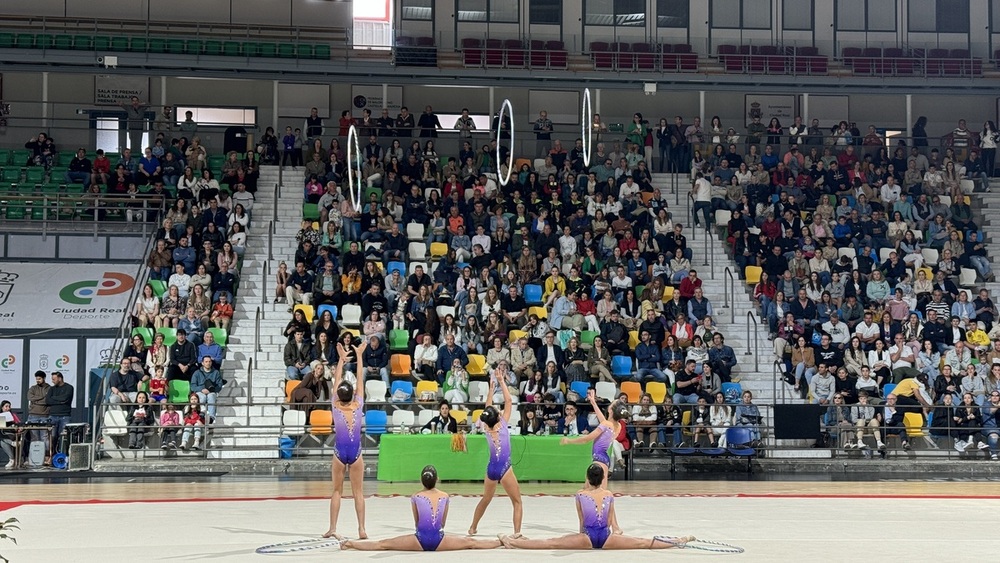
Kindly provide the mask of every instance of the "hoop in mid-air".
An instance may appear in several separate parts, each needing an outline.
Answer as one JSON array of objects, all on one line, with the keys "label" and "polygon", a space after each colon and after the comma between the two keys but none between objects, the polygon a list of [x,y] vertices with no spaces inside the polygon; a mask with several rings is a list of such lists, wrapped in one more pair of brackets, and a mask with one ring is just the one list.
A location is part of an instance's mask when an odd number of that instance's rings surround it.
[{"label": "hoop in mid-air", "polygon": [[589,88],[584,89],[584,95],[581,110],[581,135],[583,147],[583,161],[584,167],[590,167],[590,155],[592,144],[593,126],[592,113],[591,96]]},{"label": "hoop in mid-air", "polygon": [[[362,207],[362,176],[361,153],[359,146],[357,130],[354,125],[351,125],[348,132],[347,141],[347,160],[348,182],[349,192],[355,211],[361,212]],[[352,167],[352,154],[356,162],[357,178],[357,186],[354,185],[354,167]]]},{"label": "hoop in mid-air", "polygon": [[[514,124],[512,104],[509,99],[505,99],[502,104],[498,115],[497,126],[497,140],[496,155],[497,177],[500,186],[504,187],[509,184],[514,164],[513,156],[514,136]],[[502,126],[505,110],[508,115],[510,120],[510,137],[511,149],[508,156],[508,163],[506,177],[502,177],[500,169],[501,151],[501,136]]]}]

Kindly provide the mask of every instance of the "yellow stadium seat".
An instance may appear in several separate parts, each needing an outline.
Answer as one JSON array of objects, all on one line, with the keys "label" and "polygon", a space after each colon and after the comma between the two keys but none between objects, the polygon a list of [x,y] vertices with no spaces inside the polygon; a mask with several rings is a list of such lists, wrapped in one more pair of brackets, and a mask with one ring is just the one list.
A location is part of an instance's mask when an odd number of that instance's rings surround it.
[{"label": "yellow stadium seat", "polygon": [[481,375],[486,375],[486,360],[485,356],[477,354],[468,354],[469,363],[466,367],[467,371],[470,376]]},{"label": "yellow stadium seat", "polygon": [[663,402],[667,392],[667,387],[665,383],[652,381],[647,383],[645,389],[646,393],[650,394],[654,404],[659,404]]},{"label": "yellow stadium seat", "polygon": [[692,419],[692,410],[682,410],[682,429],[683,435],[690,436],[694,433],[690,427]]},{"label": "yellow stadium seat", "polygon": [[446,256],[448,252],[448,248],[446,243],[438,242],[433,242],[430,246],[430,253],[431,257],[437,257]]},{"label": "yellow stadium seat", "polygon": [[537,316],[540,319],[547,319],[547,312],[545,308],[536,306],[534,307],[529,307],[528,312],[529,316],[533,314]]},{"label": "yellow stadium seat", "polygon": [[634,351],[640,342],[639,335],[639,331],[629,331],[629,340],[628,344],[630,349]]},{"label": "yellow stadium seat", "polygon": [[470,416],[470,424],[474,424],[478,421],[479,421],[480,416],[484,411],[484,409],[475,409],[477,410],[473,410]]},{"label": "yellow stadium seat", "polygon": [[745,271],[746,283],[749,285],[754,285],[759,283],[761,276],[762,268],[757,266],[746,266]]},{"label": "yellow stadium seat", "polygon": [[439,391],[439,387],[437,381],[418,381],[416,388],[416,397],[419,399],[424,392],[432,392],[436,396]]},{"label": "yellow stadium seat", "polygon": [[674,293],[674,288],[669,285],[664,287],[664,290],[662,300],[665,303],[671,301]]},{"label": "yellow stadium seat", "polygon": [[468,416],[468,411],[462,410],[451,410],[451,416],[455,419],[457,424],[465,424],[467,420]]},{"label": "yellow stadium seat", "polygon": [[294,306],[293,312],[298,310],[302,310],[307,322],[312,323],[315,315],[315,310],[311,305],[299,304]]},{"label": "yellow stadium seat", "polygon": [[908,412],[904,414],[904,427],[905,425],[907,435],[911,438],[926,436],[922,429],[923,420],[920,414],[916,413]]},{"label": "yellow stadium seat", "polygon": [[517,341],[521,338],[527,338],[527,332],[520,330],[510,330],[508,334],[508,342],[513,343]]}]

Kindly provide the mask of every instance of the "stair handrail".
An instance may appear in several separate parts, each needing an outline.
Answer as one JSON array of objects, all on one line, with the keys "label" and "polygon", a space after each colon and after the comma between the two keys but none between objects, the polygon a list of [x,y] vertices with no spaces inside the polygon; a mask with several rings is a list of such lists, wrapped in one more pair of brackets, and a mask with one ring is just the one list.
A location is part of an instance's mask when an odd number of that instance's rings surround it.
[{"label": "stair handrail", "polygon": [[780,386],[781,394],[781,402],[783,405],[786,401],[787,388],[783,380],[781,385],[778,384],[779,376],[780,362],[776,359],[772,364],[772,399],[777,405],[778,401],[777,391]]},{"label": "stair handrail", "polygon": [[260,334],[262,314],[262,308],[258,306],[256,309],[255,318],[254,346],[254,355],[262,351],[260,344]]},{"label": "stair handrail", "polygon": [[[275,232],[275,221],[273,220],[269,222],[268,233],[268,260],[274,260],[273,247],[273,239]],[[275,204],[275,210],[276,208],[276,202]]]},{"label": "stair handrail", "polygon": [[269,276],[269,261],[264,259],[262,270],[261,297],[261,304],[259,309],[261,312],[261,318],[266,320],[266,306],[268,298],[267,285],[267,280]]},{"label": "stair handrail", "polygon": [[724,283],[724,301],[723,308],[730,308],[731,324],[735,322],[735,275],[729,266],[727,266],[724,271],[724,275],[723,279]]},{"label": "stair handrail", "polygon": [[697,240],[697,229],[694,224],[694,216],[693,205],[694,198],[693,194],[689,193],[688,192],[686,200],[687,211],[688,225],[691,230],[692,236],[692,241]]},{"label": "stair handrail", "polygon": [[274,184],[273,193],[273,201],[272,220],[275,225],[278,221],[278,208],[279,188],[281,180],[281,169],[279,166],[279,183]]},{"label": "stair handrail", "polygon": [[246,427],[250,428],[250,411],[249,406],[253,405],[253,394],[252,390],[253,386],[253,374],[254,358],[252,357],[248,359],[247,376],[247,397],[246,420]]},{"label": "stair handrail", "polygon": [[[755,372],[759,371],[759,353],[750,352],[751,350],[758,351],[759,343],[759,337],[758,322],[755,313],[752,311],[747,311],[747,351],[745,355],[754,355],[754,370]],[[754,345],[752,349],[750,348],[751,332],[753,339]],[[753,326],[753,330],[751,331],[751,322]]]}]

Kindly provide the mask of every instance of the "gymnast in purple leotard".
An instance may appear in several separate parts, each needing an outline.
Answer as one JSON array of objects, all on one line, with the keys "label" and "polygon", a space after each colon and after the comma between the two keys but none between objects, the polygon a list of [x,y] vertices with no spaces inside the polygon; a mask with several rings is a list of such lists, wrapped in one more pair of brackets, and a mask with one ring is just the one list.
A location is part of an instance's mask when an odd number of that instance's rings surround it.
[{"label": "gymnast in purple leotard", "polygon": [[618,402],[611,402],[606,417],[596,402],[594,391],[590,390],[588,394],[588,399],[599,421],[599,425],[594,430],[587,434],[576,438],[565,438],[561,440],[561,444],[579,444],[592,442],[592,461],[603,468],[605,476],[602,485],[607,488],[607,477],[611,462],[608,451],[616,437],[621,431],[621,421],[628,417],[628,410]]},{"label": "gymnast in purple leotard", "polygon": [[444,529],[448,515],[449,495],[436,488],[438,478],[435,466],[426,466],[421,472],[421,479],[424,489],[411,496],[411,504],[415,526],[415,533],[379,541],[343,541],[340,548],[368,551],[448,551],[468,549],[491,549],[500,547],[500,540],[478,540],[444,534]]},{"label": "gymnast in purple leotard", "polygon": [[[337,343],[338,363],[334,372],[334,386],[336,397],[332,403],[332,414],[334,434],[334,455],[331,465],[331,471],[334,488],[330,503],[330,527],[323,537],[340,537],[337,532],[337,525],[343,491],[345,474],[349,474],[358,522],[359,538],[366,539],[364,494],[363,490],[364,464],[361,454],[361,441],[364,399],[362,385],[355,387],[343,379],[343,369],[349,352],[342,344]],[[360,346],[353,347],[357,358],[358,373],[363,373],[363,353],[367,344],[363,342]]]},{"label": "gymnast in purple leotard", "polygon": [[[503,486],[513,505],[513,519],[514,535],[519,537],[523,512],[520,490],[518,482],[511,465],[511,450],[508,423],[511,413],[512,399],[506,381],[508,367],[505,360],[501,360],[490,379],[490,386],[484,410],[480,416],[479,423],[483,430],[489,451],[489,456],[484,483],[484,494],[477,506],[468,534],[473,535],[477,534],[478,525],[493,497],[498,483]],[[492,403],[493,397],[498,384],[504,398],[504,405],[502,414]]]},{"label": "gymnast in purple leotard", "polygon": [[605,475],[604,468],[596,462],[587,468],[585,487],[575,495],[580,521],[580,532],[561,537],[544,540],[533,540],[504,536],[500,538],[505,547],[520,549],[544,549],[548,550],[563,549],[573,550],[592,549],[662,549],[680,546],[689,541],[694,541],[693,537],[678,538],[669,542],[661,540],[625,536],[619,528],[615,511],[613,494],[601,486]]}]

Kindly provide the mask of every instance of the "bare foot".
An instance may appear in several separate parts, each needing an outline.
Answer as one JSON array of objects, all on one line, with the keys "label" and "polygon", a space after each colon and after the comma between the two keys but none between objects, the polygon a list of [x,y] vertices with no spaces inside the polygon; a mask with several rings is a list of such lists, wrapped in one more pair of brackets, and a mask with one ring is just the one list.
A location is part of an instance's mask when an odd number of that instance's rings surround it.
[{"label": "bare foot", "polygon": [[335,529],[332,528],[323,534],[323,538],[333,538],[339,541],[343,541],[345,539],[337,533]]},{"label": "bare foot", "polygon": [[613,528],[611,532],[615,535],[623,535],[623,530],[619,528]]},{"label": "bare foot", "polygon": [[515,533],[509,536],[512,539],[521,539],[525,537],[519,532],[515,532]]},{"label": "bare foot", "polygon": [[471,526],[467,533],[467,536],[475,536],[477,533],[477,529],[472,527]]},{"label": "bare foot", "polygon": [[358,535],[358,539],[363,540],[369,539],[368,538],[368,537],[365,529],[363,528],[359,528]]},{"label": "bare foot", "polygon": [[498,534],[498,538],[504,548],[509,549],[514,549],[510,542],[511,537],[503,534]]}]

